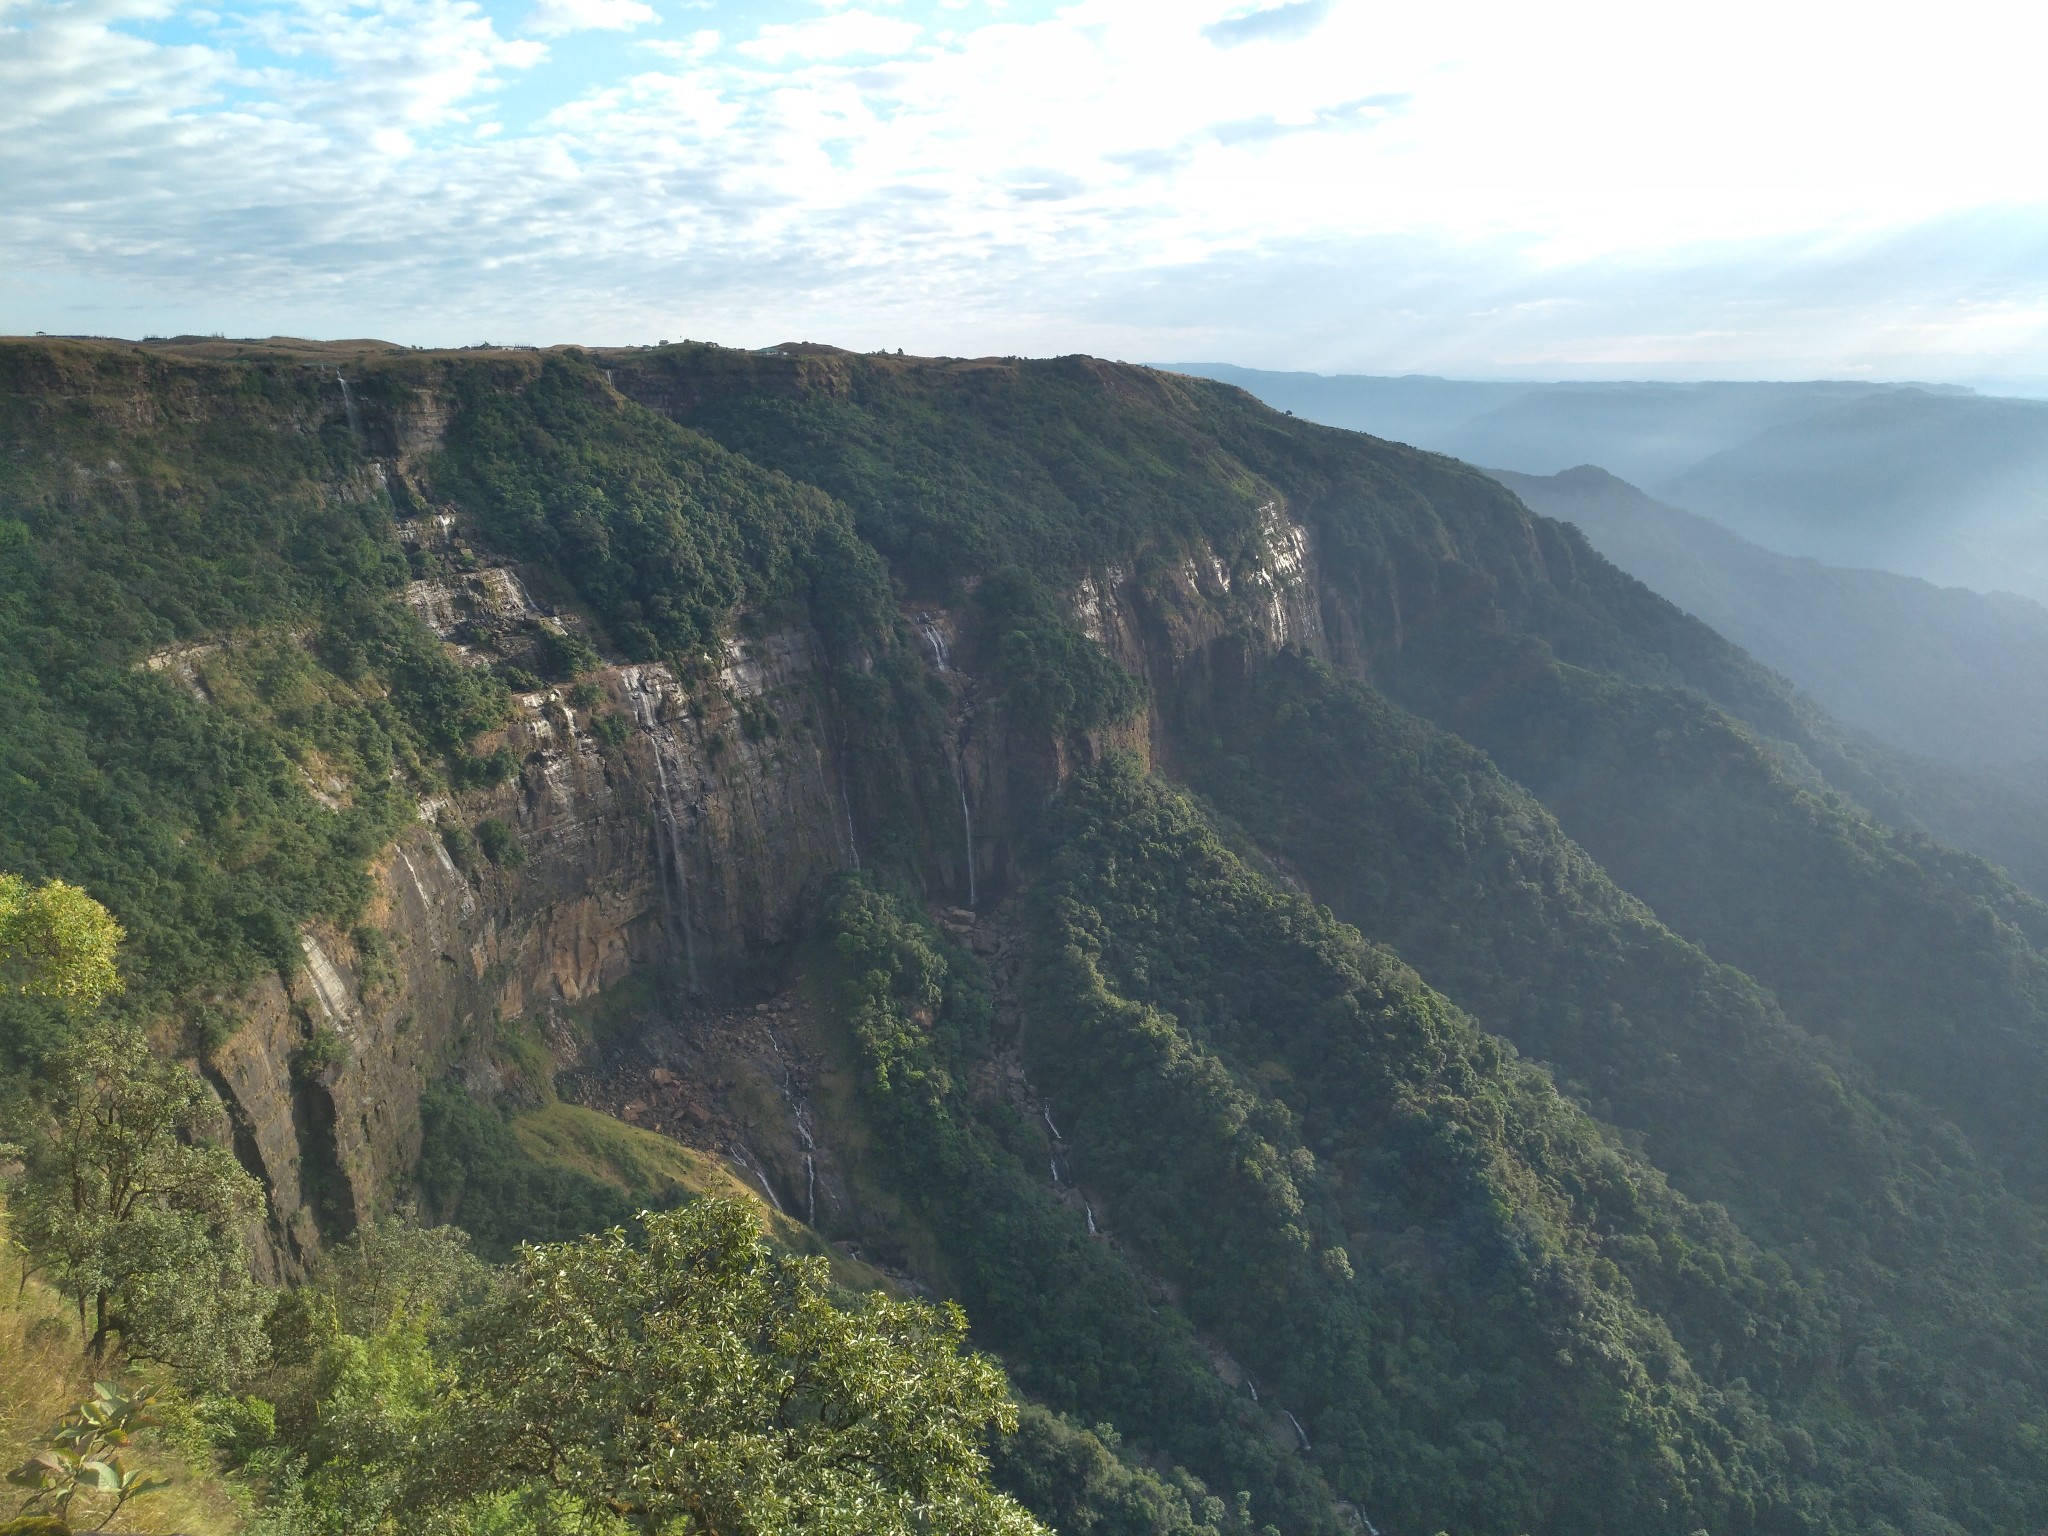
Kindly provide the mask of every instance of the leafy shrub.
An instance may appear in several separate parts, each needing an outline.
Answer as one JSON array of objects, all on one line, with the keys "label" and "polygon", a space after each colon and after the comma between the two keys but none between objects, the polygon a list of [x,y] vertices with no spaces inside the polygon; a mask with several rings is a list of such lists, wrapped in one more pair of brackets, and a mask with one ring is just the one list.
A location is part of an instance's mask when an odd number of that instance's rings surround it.
[{"label": "leafy shrub", "polygon": [[314,1029],[293,1052],[291,1061],[293,1077],[297,1082],[308,1083],[322,1079],[345,1065],[351,1055],[348,1040],[331,1027],[321,1026]]},{"label": "leafy shrub", "polygon": [[450,779],[457,790],[495,787],[510,780],[517,771],[517,761],[508,749],[500,747],[483,754],[458,753],[450,758]]},{"label": "leafy shrub", "polygon": [[571,681],[601,666],[603,661],[586,637],[572,630],[556,630],[542,626],[536,639],[536,657],[543,676],[551,681]]},{"label": "leafy shrub", "polygon": [[390,936],[383,930],[367,923],[354,928],[351,936],[357,957],[357,974],[360,987],[366,996],[379,993],[396,982],[398,974],[397,948]]},{"label": "leafy shrub", "polygon": [[526,853],[511,826],[500,818],[487,818],[479,823],[475,830],[476,842],[487,858],[500,867],[517,868],[526,863]]}]

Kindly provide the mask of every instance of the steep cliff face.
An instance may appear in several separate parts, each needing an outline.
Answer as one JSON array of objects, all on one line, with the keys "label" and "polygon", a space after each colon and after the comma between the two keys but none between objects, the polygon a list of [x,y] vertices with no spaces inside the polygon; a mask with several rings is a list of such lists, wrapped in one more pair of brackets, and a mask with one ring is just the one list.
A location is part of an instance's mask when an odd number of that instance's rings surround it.
[{"label": "steep cliff face", "polygon": [[[236,1109],[244,1152],[271,1191],[273,1265],[286,1268],[402,1195],[420,1150],[420,1095],[439,1074],[487,1055],[496,1028],[554,1005],[583,1003],[643,965],[673,977],[676,1015],[776,983],[831,874],[859,863],[860,824],[814,634],[798,623],[727,640],[719,666],[682,680],[664,663],[610,665],[586,678],[575,703],[562,687],[519,696],[517,718],[483,748],[503,746],[520,766],[511,783],[421,803],[418,821],[379,856],[370,923],[390,937],[392,962],[367,968],[351,935],[315,928],[301,935],[305,964],[290,992],[273,979],[254,989],[244,1027],[214,1059],[215,1078]],[[1321,648],[1322,622],[1309,535],[1276,505],[1265,508],[1260,556],[1232,567],[1209,549],[1141,575],[1115,565],[1085,578],[1069,597],[1085,632],[1166,700],[1226,636],[1241,646]],[[969,668],[979,651],[971,609],[908,613],[946,717],[959,820],[939,806],[931,890],[965,908],[1000,897],[1010,881],[1023,820],[1072,767],[1064,750],[1006,719],[997,686]],[[479,618],[537,612],[513,568],[488,566],[455,583],[415,582],[406,599],[458,655]],[[492,819],[511,827],[518,853],[458,868],[443,832]],[[1168,724],[1156,708],[1095,742],[1158,757],[1170,750]],[[322,1058],[307,1042],[331,1033],[344,1047]]]},{"label": "steep cliff face", "polygon": [[[290,993],[274,979],[257,987],[245,1026],[216,1057],[217,1080],[230,1093],[271,1198],[278,1263],[301,1261],[324,1228],[346,1230],[400,1193],[418,1156],[422,1089],[461,1058],[488,1050],[494,1028],[547,1004],[583,1002],[643,964],[671,967],[685,992],[728,992],[746,977],[772,969],[831,873],[852,863],[854,848],[806,632],[795,628],[732,644],[724,667],[693,689],[658,664],[607,668],[592,677],[599,700],[576,707],[557,690],[525,696],[502,741],[522,765],[508,785],[421,804],[419,821],[378,858],[371,922],[388,935],[396,962],[371,978],[350,937],[315,928],[300,936],[306,962]],[[459,869],[441,832],[492,817],[512,828],[517,854]],[[306,1042],[328,1031],[345,1045],[336,1059],[311,1064]],[[629,731],[610,746],[592,732],[593,718],[631,721]],[[777,726],[748,726],[772,709]]]}]

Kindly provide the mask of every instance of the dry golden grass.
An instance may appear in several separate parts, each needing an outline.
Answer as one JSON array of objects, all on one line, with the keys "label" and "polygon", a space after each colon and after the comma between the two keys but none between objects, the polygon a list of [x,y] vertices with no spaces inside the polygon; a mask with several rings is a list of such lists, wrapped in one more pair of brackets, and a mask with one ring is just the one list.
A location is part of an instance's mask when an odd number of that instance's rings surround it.
[{"label": "dry golden grass", "polygon": [[[4,1203],[0,1203],[0,1473],[21,1464],[69,1409],[91,1395],[94,1375],[83,1353],[77,1318],[48,1287],[24,1277],[20,1255],[6,1239]],[[203,1457],[193,1459],[151,1438],[138,1447],[134,1462],[172,1477],[171,1488],[132,1503],[107,1530],[166,1536],[232,1536],[246,1525],[247,1506]],[[0,1521],[11,1519],[25,1491],[0,1483]],[[72,1511],[77,1530],[91,1531],[103,1513],[81,1501]]]}]

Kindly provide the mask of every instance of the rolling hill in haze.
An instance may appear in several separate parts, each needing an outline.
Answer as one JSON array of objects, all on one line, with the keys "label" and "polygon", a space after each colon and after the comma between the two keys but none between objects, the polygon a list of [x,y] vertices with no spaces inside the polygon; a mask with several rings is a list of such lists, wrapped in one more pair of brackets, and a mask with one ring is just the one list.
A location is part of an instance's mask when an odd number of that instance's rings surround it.
[{"label": "rolling hill in haze", "polygon": [[[839,1283],[955,1299],[1025,1406],[993,1453],[998,1481],[1058,1530],[1153,1536],[2032,1532],[2048,1523],[2048,1152],[2048,904],[1931,829],[1915,769],[1489,476],[1439,455],[1283,415],[1227,384],[1089,359],[925,359],[792,347],[416,351],[32,341],[0,346],[0,868],[83,885],[127,928],[125,1012],[220,1096],[235,1156],[264,1187],[258,1268],[288,1286],[408,1201],[496,1256],[715,1188],[754,1190],[778,1243],[830,1257]],[[0,999],[0,1072],[19,1103],[87,1021],[13,995]],[[282,1393],[265,1451],[304,1443]]]},{"label": "rolling hill in haze", "polygon": [[1776,427],[1700,462],[1654,487],[1663,499],[1703,514],[1773,549],[1839,564],[1874,566],[1951,586],[2010,591],[2048,602],[2048,402],[1952,396],[1909,390],[1864,398],[1795,424]]},{"label": "rolling hill in haze", "polygon": [[1910,753],[1969,766],[2014,766],[2048,760],[2048,608],[2011,594],[1972,591],[1878,570],[1845,568],[1775,553],[1702,516],[1660,502],[1603,470],[1585,466],[1547,477],[1495,472],[1530,508],[1577,525],[1607,558],[1792,680],[1842,721]]},{"label": "rolling hill in haze", "polygon": [[1584,463],[1598,464],[1635,484],[1657,486],[1719,452],[1740,447],[1767,429],[1788,426],[1900,386],[1852,382],[1778,383],[1718,382],[1696,384],[1651,382],[1518,383],[1453,380],[1422,376],[1382,377],[1271,372],[1217,364],[1171,365],[1182,371],[1238,385],[1274,407],[1313,420],[1449,454],[1473,463],[1547,475]]}]

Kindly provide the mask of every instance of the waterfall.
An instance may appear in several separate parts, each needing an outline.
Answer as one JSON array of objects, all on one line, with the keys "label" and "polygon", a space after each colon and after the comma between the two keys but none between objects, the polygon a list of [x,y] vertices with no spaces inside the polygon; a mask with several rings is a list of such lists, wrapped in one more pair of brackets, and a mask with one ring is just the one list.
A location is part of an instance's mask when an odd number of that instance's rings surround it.
[{"label": "waterfall", "polygon": [[953,757],[954,774],[959,792],[962,815],[967,881],[967,903],[970,910],[978,907],[973,826],[967,790],[963,759],[957,749]]},{"label": "waterfall", "polygon": [[734,1159],[742,1167],[753,1173],[763,1189],[765,1195],[778,1214],[787,1215],[766,1175],[741,1143],[734,1143]]},{"label": "waterfall", "polygon": [[920,634],[932,650],[935,669],[942,674],[951,671],[949,646],[930,614],[919,614],[916,623]]},{"label": "waterfall", "polygon": [[1042,1115],[1055,1141],[1064,1140],[1053,1121],[1048,1106],[1042,1110]]},{"label": "waterfall", "polygon": [[786,1076],[784,1090],[785,1098],[790,1104],[792,1115],[804,1152],[804,1163],[806,1175],[806,1223],[814,1226],[816,1217],[816,1187],[815,1144],[804,1109],[789,1084]]},{"label": "waterfall", "polygon": [[1309,1439],[1299,1422],[1291,1412],[1283,1409],[1283,1415],[1288,1418],[1299,1439],[1301,1451],[1306,1452],[1312,1449]]},{"label": "waterfall", "polygon": [[645,670],[635,676],[633,687],[636,714],[649,738],[657,768],[662,818],[668,832],[677,886],[679,891],[689,991],[695,996],[700,990],[689,895],[689,887],[680,834],[674,809],[663,743],[645,693]]},{"label": "waterfall", "polygon": [[1247,1371],[1244,1377],[1252,1400],[1256,1404],[1260,1401],[1256,1388],[1255,1381]]},{"label": "waterfall", "polygon": [[609,369],[602,369],[601,371],[609,388],[616,388],[613,378],[613,370]]},{"label": "waterfall", "polygon": [[1086,1229],[1089,1236],[1098,1236],[1098,1227],[1092,1209],[1092,1205],[1084,1201],[1084,1210],[1086,1214]]},{"label": "waterfall", "polygon": [[670,858],[661,847],[662,834],[661,827],[656,825],[656,854],[655,861],[661,882],[663,898],[664,924],[672,945],[677,943],[680,937],[677,932],[670,868]]},{"label": "waterfall", "polygon": [[773,1030],[768,1028],[765,1032],[783,1073],[780,1090],[791,1111],[793,1122],[803,1149],[806,1178],[806,1223],[815,1227],[816,1213],[816,1185],[815,1142],[807,1117],[807,1106],[797,1089],[791,1069]]},{"label": "waterfall", "polygon": [[835,765],[835,777],[842,805],[851,868],[858,873],[861,867],[849,797],[846,787],[844,768],[845,755],[843,744]]},{"label": "waterfall", "polygon": [[1052,1182],[1056,1187],[1061,1183],[1056,1159],[1049,1158],[1049,1165]]},{"label": "waterfall", "polygon": [[367,451],[360,413],[349,382],[337,367],[336,374],[344,402],[346,415],[352,436],[360,449]]},{"label": "waterfall", "polygon": [[[948,756],[959,795],[962,815],[967,889],[967,906],[971,909],[978,907],[978,895],[972,815],[969,800],[962,742],[956,741]],[[951,673],[950,648],[931,613],[919,613],[915,621],[919,633],[930,648],[935,670],[942,674]]]}]

